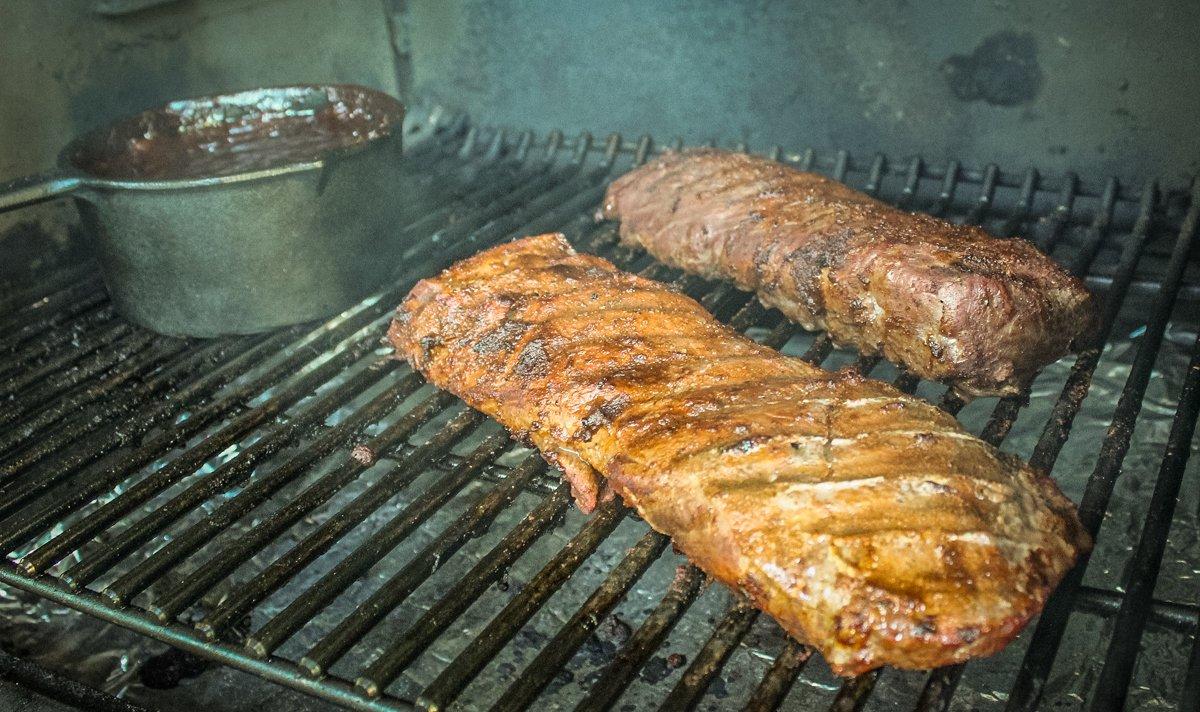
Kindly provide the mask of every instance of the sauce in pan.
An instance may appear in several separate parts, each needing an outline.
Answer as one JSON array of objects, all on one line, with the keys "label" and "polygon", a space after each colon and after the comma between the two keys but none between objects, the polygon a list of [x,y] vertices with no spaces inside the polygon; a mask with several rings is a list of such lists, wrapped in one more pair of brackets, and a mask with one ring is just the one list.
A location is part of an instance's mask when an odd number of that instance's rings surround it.
[{"label": "sauce in pan", "polygon": [[70,157],[75,166],[94,176],[120,180],[173,180],[225,176],[317,160],[332,151],[350,147],[399,130],[404,108],[393,98],[365,87],[343,86],[310,86],[255,90],[211,98],[180,101],[122,120],[97,133],[89,135]]}]

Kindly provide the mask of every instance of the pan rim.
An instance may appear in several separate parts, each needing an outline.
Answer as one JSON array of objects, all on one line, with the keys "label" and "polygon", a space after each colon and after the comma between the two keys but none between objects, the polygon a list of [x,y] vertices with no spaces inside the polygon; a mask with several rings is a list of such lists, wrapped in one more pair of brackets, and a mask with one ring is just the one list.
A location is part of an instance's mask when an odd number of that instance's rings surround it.
[{"label": "pan rim", "polygon": [[[62,173],[80,180],[84,187],[96,189],[159,191],[181,190],[261,181],[304,173],[320,171],[333,162],[373,149],[400,136],[400,127],[407,109],[400,100],[381,90],[354,83],[297,83],[233,90],[170,100],[144,110],[123,116],[74,138],[58,153],[57,164]],[[396,128],[353,144],[331,150],[321,157],[311,160],[286,162],[273,166],[202,177],[156,178],[112,177],[97,174],[80,166],[73,158],[84,148],[115,126],[145,114],[168,111],[173,105],[193,104],[232,99],[241,95],[302,91],[351,92],[370,96],[383,104]]]}]

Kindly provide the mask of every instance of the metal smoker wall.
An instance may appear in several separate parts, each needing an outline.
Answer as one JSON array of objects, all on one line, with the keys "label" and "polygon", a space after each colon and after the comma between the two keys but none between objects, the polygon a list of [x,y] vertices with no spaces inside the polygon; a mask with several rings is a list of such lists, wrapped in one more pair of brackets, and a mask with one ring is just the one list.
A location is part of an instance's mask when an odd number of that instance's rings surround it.
[{"label": "metal smoker wall", "polygon": [[1192,129],[1200,104],[1200,53],[1194,51],[1200,25],[1200,4],[1179,0],[1152,3],[922,0],[843,3],[694,0],[690,2],[443,0],[392,0],[399,47],[411,63],[408,91],[465,108],[482,121],[544,130],[601,126],[630,134],[681,135],[691,142],[712,138],[741,139],[760,148],[774,144],[845,148],[859,155],[882,151],[900,159],[919,151],[929,161],[957,160],[1116,176],[1137,181],[1156,176],[1175,187],[1200,167],[1200,135]]}]

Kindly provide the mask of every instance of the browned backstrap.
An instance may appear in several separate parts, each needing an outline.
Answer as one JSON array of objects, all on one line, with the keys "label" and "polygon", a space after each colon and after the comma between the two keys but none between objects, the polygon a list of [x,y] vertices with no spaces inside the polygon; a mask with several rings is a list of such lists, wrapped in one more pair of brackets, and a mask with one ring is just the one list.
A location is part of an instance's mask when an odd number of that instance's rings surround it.
[{"label": "browned backstrap", "polygon": [[610,487],[711,576],[742,591],[791,633],[819,649],[837,673],[852,674],[885,664],[914,668],[938,666],[997,651],[1019,632],[1088,543],[1071,506],[1049,479],[965,432],[951,416],[888,385],[845,372],[830,373],[757,344],[714,320],[698,303],[657,283],[621,271],[600,258],[576,254],[561,236],[544,234],[489,249],[416,286],[402,305],[388,335],[399,352],[434,383],[453,392],[538,447],[569,479],[580,507],[589,511]]},{"label": "browned backstrap", "polygon": [[904,212],[822,176],[798,171],[766,159],[711,148],[666,154],[620,178],[610,186],[600,217],[620,219],[622,240],[643,247],[664,263],[709,277],[727,277],[808,329],[827,330],[836,342],[852,345],[864,353],[881,353],[920,376],[951,383],[965,395],[1014,394],[1043,366],[1062,356],[1091,331],[1095,317],[1092,299],[1084,285],[1023,239],[998,239],[973,226],[960,226],[925,215]]}]

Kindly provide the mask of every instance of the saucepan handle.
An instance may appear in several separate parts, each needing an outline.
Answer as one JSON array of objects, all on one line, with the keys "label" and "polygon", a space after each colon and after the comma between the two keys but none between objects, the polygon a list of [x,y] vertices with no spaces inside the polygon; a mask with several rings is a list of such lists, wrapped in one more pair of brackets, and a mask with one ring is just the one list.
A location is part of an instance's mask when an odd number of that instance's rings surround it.
[{"label": "saucepan handle", "polygon": [[0,182],[0,213],[43,202],[71,193],[83,185],[82,177],[61,173],[47,173],[26,176],[6,182]]}]

